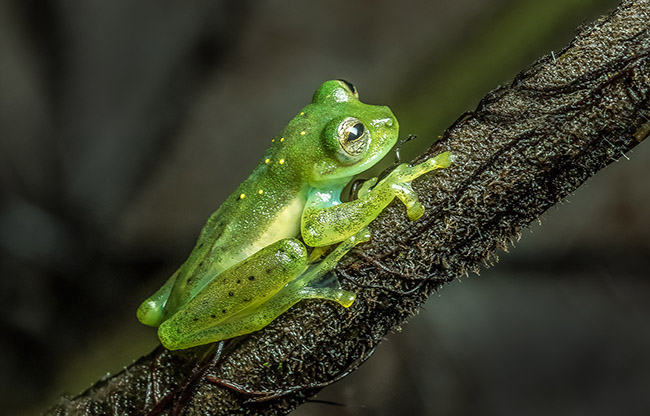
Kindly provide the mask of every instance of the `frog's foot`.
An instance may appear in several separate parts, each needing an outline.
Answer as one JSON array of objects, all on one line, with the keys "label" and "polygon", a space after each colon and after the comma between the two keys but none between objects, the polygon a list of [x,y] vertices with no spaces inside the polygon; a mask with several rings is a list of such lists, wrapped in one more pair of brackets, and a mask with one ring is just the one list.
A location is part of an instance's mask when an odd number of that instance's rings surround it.
[{"label": "frog's foot", "polygon": [[397,197],[403,202],[406,207],[407,211],[407,215],[411,221],[415,221],[420,218],[423,214],[425,210],[423,206],[419,201],[417,195],[413,189],[411,183],[407,182],[408,183],[403,183],[393,184],[392,187],[395,192]]},{"label": "frog's foot", "polygon": [[[291,298],[299,299],[312,298],[320,298],[334,301],[345,307],[349,307],[353,302],[356,296],[353,292],[347,291],[342,289],[338,281],[334,275],[327,276],[335,267],[343,256],[351,249],[358,244],[369,241],[370,237],[370,230],[365,226],[364,228],[352,236],[341,242],[325,259],[318,263],[312,265],[299,277],[291,282],[277,294],[280,295],[287,295]],[[324,280],[328,280],[323,283],[323,277],[332,277]]]},{"label": "frog's foot", "polygon": [[357,296],[354,292],[328,287],[303,287],[298,293],[300,299],[310,299],[317,298],[329,300],[336,302],[346,308],[352,305]]},{"label": "frog's foot", "polygon": [[370,179],[365,181],[359,189],[357,195],[358,198],[361,198],[371,192],[371,188],[375,186],[378,180],[377,176],[372,178]]},{"label": "frog's foot", "polygon": [[449,167],[453,163],[456,158],[452,153],[448,151],[437,155],[433,158],[427,160],[425,163],[429,162],[429,163],[434,165],[433,169],[444,168]]},{"label": "frog's foot", "polygon": [[418,219],[424,214],[424,209],[411,185],[411,181],[428,172],[438,169],[447,167],[453,162],[453,157],[449,152],[445,152],[414,166],[410,166],[406,164],[402,164],[395,168],[383,181],[385,185],[390,187],[398,198],[404,203],[407,209],[407,216],[413,221]]},{"label": "frog's foot", "polygon": [[447,167],[453,162],[453,157],[450,152],[445,152],[414,166],[410,166],[407,164],[400,164],[386,179],[390,178],[395,182],[409,182],[430,171]]}]

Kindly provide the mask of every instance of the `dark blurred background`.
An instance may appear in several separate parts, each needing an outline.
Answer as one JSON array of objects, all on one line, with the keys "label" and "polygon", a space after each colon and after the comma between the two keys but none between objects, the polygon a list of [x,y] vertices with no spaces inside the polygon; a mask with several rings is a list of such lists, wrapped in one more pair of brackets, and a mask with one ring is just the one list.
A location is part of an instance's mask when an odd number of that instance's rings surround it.
[{"label": "dark blurred background", "polygon": [[[322,80],[344,77],[356,83],[363,101],[391,106],[401,123],[403,136],[412,132],[420,137],[407,145],[407,158],[425,150],[461,112],[474,108],[480,97],[539,57],[565,46],[578,27],[615,7],[615,0],[259,1],[94,1],[82,0],[52,1],[0,1],[0,384],[0,408],[7,414],[38,414],[62,392],[77,393],[105,374],[116,372],[156,346],[155,331],[137,323],[134,310],[186,258],[206,218],[254,167],[272,137],[307,102]],[[573,415],[648,414],[650,410],[650,256],[650,191],[650,148],[644,143],[597,176],[531,228],[495,268],[447,285],[400,334],[391,335],[360,370],[317,396],[344,406],[308,402],[296,415],[465,415]]]}]

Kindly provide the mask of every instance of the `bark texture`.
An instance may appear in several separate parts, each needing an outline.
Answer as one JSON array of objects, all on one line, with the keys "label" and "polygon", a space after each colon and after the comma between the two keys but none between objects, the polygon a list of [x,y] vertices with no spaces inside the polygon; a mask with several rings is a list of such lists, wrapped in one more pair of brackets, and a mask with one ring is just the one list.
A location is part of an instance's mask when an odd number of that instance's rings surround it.
[{"label": "bark texture", "polygon": [[482,99],[475,111],[462,115],[418,161],[448,150],[457,156],[453,166],[422,177],[413,184],[428,212],[417,223],[408,221],[403,205],[394,202],[372,225],[373,239],[344,258],[335,271],[345,287],[358,292],[357,302],[348,310],[324,301],[302,301],[262,331],[214,345],[173,352],[159,348],[113,376],[100,381],[79,396],[60,398],[47,415],[157,414],[209,414],[213,415],[286,414],[309,398],[322,387],[345,376],[369,357],[382,338],[416,313],[430,294],[444,283],[493,263],[498,250],[507,247],[523,228],[569,194],[599,170],[623,156],[650,133],[648,110],[650,86],[650,4],[647,0],[623,1],[615,11],[581,30],[567,48],[543,58],[517,76],[510,84],[495,89]]}]

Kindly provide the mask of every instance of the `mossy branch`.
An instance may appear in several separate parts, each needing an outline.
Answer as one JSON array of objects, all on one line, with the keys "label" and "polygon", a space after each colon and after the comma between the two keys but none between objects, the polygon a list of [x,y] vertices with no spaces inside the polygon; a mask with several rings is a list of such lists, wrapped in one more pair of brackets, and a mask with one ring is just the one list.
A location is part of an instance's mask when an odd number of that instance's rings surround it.
[{"label": "mossy branch", "polygon": [[395,202],[372,225],[373,239],[348,255],[335,270],[346,287],[358,291],[358,299],[349,310],[329,302],[303,301],[260,332],[222,343],[173,352],[159,348],[116,375],[100,381],[80,396],[60,398],[48,415],[155,414],[285,414],[308,399],[322,387],[346,375],[369,357],[381,339],[418,311],[431,292],[448,281],[493,262],[498,249],[507,247],[522,228],[569,194],[600,169],[622,157],[629,150],[644,140],[650,131],[648,114],[650,85],[650,3],[646,0],[623,1],[614,12],[582,30],[564,50],[543,58],[519,74],[511,84],[497,88],[484,97],[476,110],[460,117],[418,161],[450,149],[457,161],[449,168],[421,177],[414,185],[428,211],[417,223],[407,220],[403,206]]}]

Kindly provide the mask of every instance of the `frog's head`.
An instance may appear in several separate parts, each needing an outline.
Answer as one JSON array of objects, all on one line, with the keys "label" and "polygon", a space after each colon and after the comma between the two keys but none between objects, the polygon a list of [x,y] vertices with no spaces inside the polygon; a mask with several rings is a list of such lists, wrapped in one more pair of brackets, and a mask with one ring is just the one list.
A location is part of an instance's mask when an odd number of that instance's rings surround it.
[{"label": "frog's head", "polygon": [[370,168],[388,153],[397,142],[399,126],[396,119],[389,107],[369,105],[359,101],[357,89],[350,83],[343,80],[331,80],[324,83],[317,89],[310,104],[286,128],[291,130],[298,129],[302,135],[301,158],[304,178],[311,186],[320,187],[346,183],[354,176]]}]

